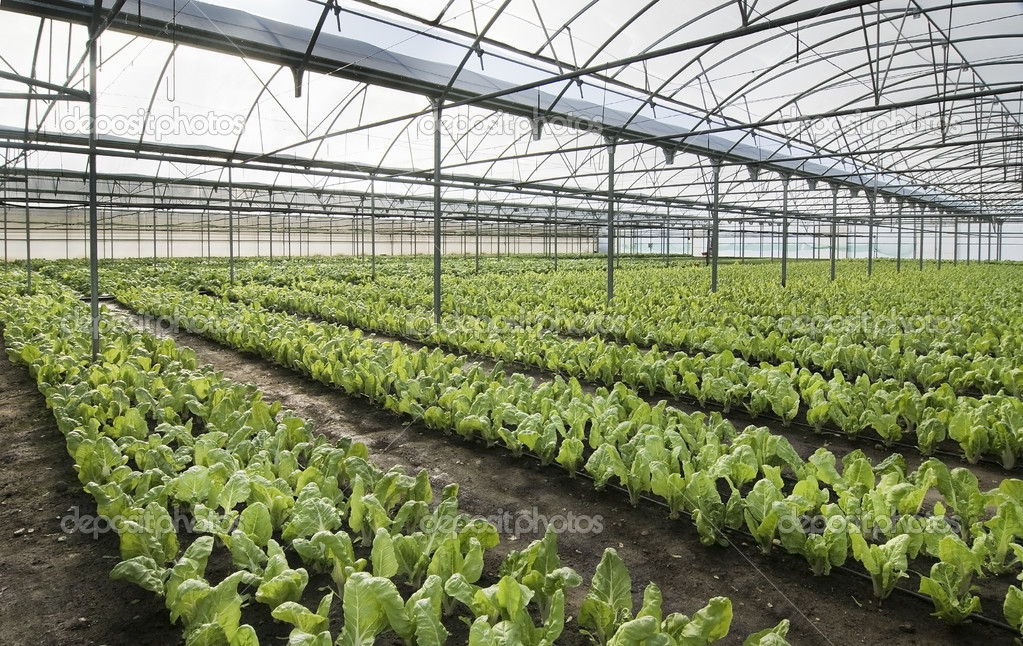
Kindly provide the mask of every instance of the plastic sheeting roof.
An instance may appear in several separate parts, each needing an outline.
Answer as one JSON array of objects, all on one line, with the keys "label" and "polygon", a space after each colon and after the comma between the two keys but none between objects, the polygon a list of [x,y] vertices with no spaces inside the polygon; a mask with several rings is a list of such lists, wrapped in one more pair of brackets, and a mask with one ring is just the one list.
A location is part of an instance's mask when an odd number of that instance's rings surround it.
[{"label": "plastic sheeting roof", "polygon": [[[708,155],[729,160],[722,174],[722,200],[731,212],[779,209],[783,190],[778,171],[790,171],[977,214],[1023,215],[1021,93],[1017,88],[1023,67],[1023,4],[1016,2],[757,2],[696,2],[596,0],[558,2],[450,0],[341,3],[341,34],[329,16],[308,60],[304,99],[295,99],[291,67],[301,64],[322,8],[305,1],[199,3],[186,0],[129,1],[102,42],[101,115],[212,113],[242,117],[246,127],[232,138],[173,132],[156,138],[140,132],[138,143],[185,145],[197,155],[194,167],[147,161],[104,161],[113,172],[149,173],[167,180],[221,173],[202,160],[202,151],[231,151],[237,160],[284,154],[326,164],[342,160],[394,179],[419,176],[433,167],[426,97],[451,87],[448,97],[465,103],[446,110],[443,164],[448,175],[599,196],[607,182],[605,135],[649,143],[620,143],[618,192],[637,205],[648,199],[655,208],[710,200]],[[84,30],[3,13],[0,36],[16,45],[2,64],[21,75],[41,74],[50,82],[82,84],[82,71],[62,64],[84,52]],[[91,13],[91,3],[2,0],[1,9],[80,22]],[[793,188],[794,208],[819,213],[831,200],[824,183]],[[29,131],[59,135],[64,105],[46,110],[38,105],[29,111]],[[342,179],[281,177],[262,170],[241,173],[243,178],[276,186],[328,184]],[[0,103],[0,126],[25,127],[25,106]],[[82,165],[62,152],[32,154],[37,168]],[[510,125],[501,112],[547,121],[539,141],[520,119]],[[543,205],[551,200],[503,192],[510,204]],[[867,213],[865,192],[846,207],[853,213]],[[451,199],[466,197],[467,181],[446,191]],[[420,194],[422,186],[393,184],[391,190]],[[370,182],[344,178],[350,188],[367,190]],[[674,164],[662,158],[664,149],[678,149]],[[0,80],[2,92],[25,87]],[[576,78],[550,78],[583,70]]]}]

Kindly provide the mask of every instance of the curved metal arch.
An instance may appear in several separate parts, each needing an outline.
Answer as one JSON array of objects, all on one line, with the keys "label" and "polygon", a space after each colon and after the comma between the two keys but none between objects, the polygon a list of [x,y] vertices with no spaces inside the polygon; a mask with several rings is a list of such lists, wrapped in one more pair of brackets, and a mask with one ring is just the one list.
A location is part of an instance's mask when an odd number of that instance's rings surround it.
[{"label": "curved metal arch", "polygon": [[[802,91],[789,99],[767,115],[766,119],[780,118],[783,110],[794,105],[799,101],[827,91],[835,87],[834,82],[843,78],[847,78],[857,84],[861,84],[862,80],[870,76],[853,76],[852,72],[868,67],[870,63],[862,63],[853,69],[845,69]],[[911,77],[904,76],[888,85],[886,89],[899,87],[907,82],[923,78],[929,78],[935,71],[933,67],[925,64],[900,66],[892,69],[897,70],[908,70],[920,68],[927,72]],[[758,89],[780,81],[786,76],[797,70],[787,69],[754,85],[746,85],[744,89]],[[870,93],[865,93],[837,106],[834,111],[843,110],[872,97]],[[900,56],[910,55],[931,48],[931,44],[922,44],[902,51]],[[990,36],[973,38],[968,40],[977,40],[990,39]],[[1017,35],[1004,35],[1005,38],[1022,38]],[[860,50],[846,50],[846,53],[853,53]],[[1007,63],[992,63],[992,65],[1003,65]],[[970,63],[971,69],[977,66]],[[1018,64],[1023,64],[1021,60]]]},{"label": "curved metal arch", "polygon": [[[785,76],[797,72],[793,69],[786,69],[768,77],[769,72],[778,69],[792,60],[795,55],[791,55],[771,68],[765,70],[749,82],[738,89],[721,103],[731,102],[738,94],[747,92],[778,81]],[[784,103],[767,116],[780,115],[781,111],[800,100],[815,94],[825,91],[831,87],[834,80],[849,76],[851,70],[846,69],[805,90],[796,96]],[[892,57],[896,55],[903,57],[924,49],[929,49],[933,47],[933,43],[929,42],[922,45],[912,46],[899,52],[892,51]],[[861,31],[862,27],[856,27],[836,36],[818,42],[811,49],[818,47],[835,38],[842,37]],[[894,14],[886,21],[890,23],[904,14]],[[845,50],[848,54],[863,50],[862,46],[854,49]],[[860,83],[865,76],[853,76],[852,80]],[[957,42],[965,42],[968,40],[983,39],[980,37],[965,39],[957,39]],[[850,106],[854,102],[850,102],[843,105],[839,109]],[[868,27],[878,26],[880,22],[871,23]],[[860,64],[856,69],[862,69],[868,65]],[[982,77],[974,71],[975,76],[983,82]],[[861,101],[868,96],[863,95],[857,100]],[[1004,37],[1017,37],[1011,34]]]},{"label": "curved metal arch", "polygon": [[[268,94],[286,114],[288,118],[299,132],[302,132],[301,126],[291,117],[291,113],[278,101],[276,95],[269,90],[269,86],[286,67],[280,65],[266,81],[262,81],[259,76],[245,58],[239,58],[254,76],[257,81],[261,83],[261,86],[247,112],[246,111],[245,123],[248,124],[253,112],[256,111],[264,94]],[[236,154],[241,143],[241,139],[245,133],[244,127],[238,134],[232,149],[232,154]]]},{"label": "curved metal arch", "polygon": [[[575,179],[579,169],[594,157],[589,157],[581,163],[573,165],[567,158],[567,153],[557,149],[544,157],[547,161],[556,157],[564,160],[565,167],[571,171],[572,175],[566,177],[569,179]],[[546,162],[542,160],[531,173],[527,177],[527,182],[532,182],[534,177],[540,170]],[[571,139],[569,143],[581,141],[587,133],[584,131],[578,131]],[[576,187],[581,191],[586,189],[576,180]],[[567,179],[560,184],[563,189],[568,187]],[[496,165],[496,159],[491,165],[492,170]]]},{"label": "curved metal arch", "polygon": [[[343,101],[335,105],[336,114],[335,115],[325,129],[329,133],[351,104],[361,95],[368,96],[370,83],[360,83],[358,91],[354,91]],[[326,143],[326,139],[320,139],[317,143],[312,155],[312,159],[318,159],[320,150]],[[322,122],[316,126],[322,125]]]},{"label": "curved metal arch", "polygon": [[[893,141],[891,137],[887,137],[890,147],[918,147],[927,145],[928,138],[933,137],[933,131],[925,131],[915,132],[911,131],[904,136]],[[928,161],[948,157],[947,147],[941,150],[930,151],[922,148],[904,151],[903,162],[906,167],[911,167],[917,163],[911,158],[922,157]],[[819,146],[822,149],[826,150],[831,144],[836,143],[839,138],[844,136],[851,130],[855,132],[860,129],[863,124],[871,120],[871,117],[865,116],[861,120],[853,124]],[[889,128],[873,132],[878,137],[883,138],[901,129],[903,124],[894,124]],[[917,77],[906,77],[902,83],[907,83],[927,76],[922,75]],[[975,124],[981,120],[969,120],[967,123]],[[973,146],[973,143],[965,143],[964,146]],[[927,155],[928,151],[934,154]],[[863,144],[859,141],[861,149]]]},{"label": "curved metal arch", "polygon": [[[720,13],[728,10],[735,4],[734,0],[730,0],[708,10],[703,13],[693,18],[679,26],[665,33],[639,52],[641,54],[645,54],[653,51],[672,36],[678,33],[688,27],[694,25],[712,15]],[[760,13],[758,18],[763,19],[790,6],[797,4],[800,0],[787,0],[770,9],[765,13]],[[610,78],[617,78],[626,68],[624,67],[610,75]],[[686,67],[696,60],[697,56],[684,67]]]},{"label": "curved metal arch", "polygon": [[[732,103],[736,96],[743,94],[751,87],[755,87],[758,79],[765,76],[778,69],[783,65],[787,65],[796,55],[793,55],[764,70],[748,83],[735,90],[730,96],[719,102],[717,107],[708,113],[720,112],[723,106]],[[649,93],[647,101],[632,116],[629,121],[630,124],[640,113],[648,102],[658,95],[686,69],[693,63],[691,61],[675,74],[668,78],[657,91]],[[762,46],[777,38],[785,37],[789,34],[785,31],[774,33],[763,39],[744,48],[739,51],[748,51],[754,48]],[[825,39],[810,47],[812,49],[838,38],[860,31],[859,26],[844,33]],[[816,25],[830,24],[849,18],[841,16],[837,17],[829,17]],[[704,76],[711,70],[726,62],[722,60],[715,63],[704,72]],[[886,19],[890,22],[905,17],[903,12]],[[686,83],[674,91],[670,96],[674,96],[690,85]],[[862,46],[848,51],[852,52],[863,51]],[[791,73],[791,70],[786,70],[784,74]]]},{"label": "curved metal arch", "polygon": [[418,115],[407,115],[401,118],[408,120],[405,124],[399,131],[385,150],[376,166],[377,172],[383,167],[387,157],[403,136],[408,136],[410,127],[418,120],[422,118],[427,113],[421,113]]},{"label": "curved metal arch", "polygon": [[467,49],[463,58],[449,80],[446,86],[437,100],[442,103],[450,92],[459,76],[472,56],[478,49],[482,40],[500,17],[501,17],[512,0],[504,0],[500,6],[490,18],[488,22],[476,37],[471,47]]},{"label": "curved metal arch", "polygon": [[[908,66],[899,68],[905,70],[914,69],[918,67],[926,72],[921,74],[912,76],[905,76],[889,85],[890,88],[897,88],[911,82],[923,79],[929,79],[931,75],[929,72],[932,68],[925,64],[921,64],[917,66]],[[856,97],[837,108],[834,112],[840,112],[847,109],[853,104],[862,101],[867,95]],[[930,83],[929,82],[919,86],[903,87],[898,91],[903,92],[910,92],[916,90],[929,90]],[[869,114],[864,114],[863,119],[860,123],[876,118],[876,113],[872,112]],[[813,126],[807,125],[802,127],[803,132],[807,131]],[[1023,65],[1023,59],[1016,64]],[[792,101],[797,100],[802,97],[798,97]],[[832,77],[833,80],[838,77]]]},{"label": "curved metal arch", "polygon": [[[583,68],[590,67],[595,59],[609,47],[627,28],[644,15],[660,1],[658,0],[649,0],[642,8],[626,21],[608,38],[601,44],[594,49],[594,51],[582,66]],[[567,82],[559,92],[551,103],[546,112],[548,117],[571,86],[571,82]],[[582,13],[578,13],[571,21],[566,22],[566,25],[579,19]]]},{"label": "curved metal arch", "polygon": [[[963,60],[969,60],[957,46],[957,44],[964,41],[960,39],[953,40],[946,35],[940,26],[932,18],[932,14],[942,10],[946,7],[939,8],[937,11],[933,10],[924,10],[921,6],[919,0],[910,0],[934,28],[945,38],[949,45],[959,56]],[[960,5],[967,7],[972,6],[994,4],[1018,4],[1018,2],[1012,2],[1008,0],[973,0],[975,1]],[[950,12],[955,5],[950,3],[947,7]],[[986,85],[987,81],[978,75]],[[1012,113],[1007,108],[1007,112]]]},{"label": "curved metal arch", "polygon": [[[179,45],[173,42],[170,52],[167,57],[156,80],[145,114],[147,119],[152,113],[152,109],[156,99],[159,89],[162,84],[168,69],[171,63]],[[145,139],[145,129],[143,128],[136,146],[140,149]]]},{"label": "curved metal arch", "polygon": [[[723,45],[723,41],[706,47],[668,78],[655,90],[647,93],[647,98],[633,114],[626,123],[626,127],[638,117],[647,104],[656,99],[662,100],[669,98],[674,101],[676,96],[691,85],[691,81],[687,81],[667,95],[663,95],[663,90],[676,80],[689,67],[716,48]],[[707,118],[716,113],[720,113],[724,105],[729,104],[735,97],[744,93],[744,89],[748,84],[736,90],[727,98],[718,102],[717,106],[712,110],[708,110],[696,125],[696,130],[703,124],[711,125]],[[740,54],[768,44],[774,40],[789,37],[788,31],[783,31],[770,33],[765,37],[740,49],[737,53]],[[710,71],[726,63],[728,59],[722,59],[704,69],[701,75],[695,76],[693,80],[707,77]],[[846,19],[841,16],[831,16],[822,20],[819,24],[828,24]],[[793,57],[790,57],[760,72],[759,76],[767,73]],[[834,36],[834,40],[842,36]]]}]

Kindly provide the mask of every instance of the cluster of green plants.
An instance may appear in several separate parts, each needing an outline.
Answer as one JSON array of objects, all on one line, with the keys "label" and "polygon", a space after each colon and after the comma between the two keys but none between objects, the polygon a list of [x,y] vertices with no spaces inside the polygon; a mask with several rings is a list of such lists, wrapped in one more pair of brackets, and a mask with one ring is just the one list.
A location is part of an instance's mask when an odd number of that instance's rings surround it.
[{"label": "cluster of green plants", "polygon": [[[915,381],[924,388],[947,382],[957,393],[1020,393],[1023,377],[1016,365],[1023,352],[1023,339],[1018,312],[1023,295],[1018,287],[1020,268],[1010,265],[982,265],[944,270],[937,281],[934,272],[895,274],[892,267],[881,264],[870,281],[860,280],[858,267],[849,267],[837,282],[829,283],[825,267],[814,263],[794,265],[787,290],[777,285],[777,268],[766,265],[725,267],[720,292],[711,295],[706,272],[697,266],[660,268],[638,265],[617,273],[617,299],[607,304],[600,265],[592,261],[552,272],[537,271],[534,262],[505,260],[505,264],[521,271],[470,273],[456,263],[446,270],[443,292],[445,312],[505,320],[521,326],[537,326],[573,336],[598,334],[610,340],[691,352],[717,353],[726,350],[751,362],[785,363],[822,371],[841,370],[847,375]],[[261,261],[243,267],[238,280],[300,289],[314,293],[343,295],[424,312],[432,306],[432,279],[428,268],[415,263],[392,263],[371,284],[353,261],[330,261],[307,260],[283,269]],[[216,284],[224,275],[207,276]]]},{"label": "cluster of green plants", "polygon": [[802,413],[814,429],[833,428],[853,436],[872,429],[887,447],[910,434],[923,454],[928,455],[945,439],[956,441],[971,464],[988,455],[999,460],[1005,469],[1012,469],[1023,447],[1023,404],[1017,396],[1000,394],[977,397],[958,395],[946,384],[923,391],[912,382],[889,379],[873,381],[864,374],[851,381],[838,369],[831,378],[792,363],[752,365],[727,350],[709,356],[641,349],[633,344],[622,346],[597,336],[580,340],[567,338],[539,327],[521,327],[497,320],[445,314],[440,325],[433,325],[431,314],[416,314],[343,296],[251,284],[226,291],[233,298],[385,334],[550,371],[607,386],[620,382],[651,393],[690,397],[703,405],[714,402],[726,412],[740,404],[752,417],[771,412],[787,425]]},{"label": "cluster of green plants", "polygon": [[[181,262],[159,274],[162,281],[189,289],[201,284],[212,292],[282,310],[309,315],[371,331],[551,371],[607,386],[622,381],[632,388],[719,405],[727,412],[739,404],[751,415],[773,414],[787,424],[801,415],[818,431],[828,427],[852,436],[872,430],[887,447],[909,436],[926,456],[947,439],[955,442],[972,464],[986,456],[1000,461],[1005,469],[1012,469],[1023,447],[1023,404],[1017,396],[1023,373],[1015,364],[999,373],[1010,391],[978,396],[960,395],[947,383],[922,387],[904,379],[871,377],[861,370],[854,379],[834,367],[822,373],[790,362],[753,365],[727,349],[710,355],[670,352],[608,342],[600,335],[584,339],[567,338],[540,325],[526,326],[510,323],[497,307],[528,318],[543,315],[510,298],[510,284],[526,294],[518,299],[527,303],[536,299],[535,292],[504,274],[497,278],[498,287],[484,297],[488,303],[511,303],[489,307],[487,317],[447,313],[438,327],[432,324],[432,313],[413,306],[424,297],[414,285],[424,282],[397,271],[374,281],[365,280],[346,262],[338,266],[305,263],[273,269],[273,265],[255,262],[238,273],[249,284],[229,290],[209,266]],[[464,288],[460,307],[482,311],[481,294]],[[874,351],[896,356],[900,338]],[[835,356],[866,351],[862,346],[847,346],[834,351]],[[566,273],[558,285],[579,283],[577,275]],[[408,279],[414,287],[398,288],[396,283]]]},{"label": "cluster of green plants", "polygon": [[[134,310],[156,316],[239,350],[256,353],[354,395],[365,396],[389,410],[421,421],[428,427],[505,446],[515,454],[530,451],[543,462],[589,473],[599,488],[615,481],[627,490],[634,504],[648,494],[663,500],[673,514],[688,513],[704,544],[727,544],[725,529],[746,529],[766,553],[777,546],[805,558],[815,574],[825,574],[851,557],[872,575],[877,596],[884,599],[909,572],[908,561],[922,555],[936,562],[919,588],[933,599],[938,616],[957,623],[980,609],[972,587],[973,575],[999,574],[1018,567],[1018,542],[1023,533],[1023,482],[1009,478],[993,491],[981,492],[976,478],[965,468],[952,469],[933,458],[911,472],[900,455],[874,465],[858,450],[840,460],[823,448],[804,461],[784,437],[753,426],[739,433],[719,415],[685,414],[662,403],[652,406],[623,383],[587,394],[576,379],[536,382],[519,374],[507,375],[500,366],[489,370],[463,356],[366,338],[361,331],[163,286],[160,291],[142,290],[128,277],[116,296]],[[952,565],[958,578],[945,571]]]},{"label": "cluster of green plants", "polygon": [[[447,485],[436,504],[426,471],[411,476],[398,467],[385,472],[371,463],[365,445],[348,441],[329,442],[304,420],[263,401],[259,390],[232,382],[210,368],[198,366],[194,353],[103,314],[101,360],[92,362],[88,310],[75,293],[40,279],[33,294],[23,294],[9,277],[0,278],[0,309],[9,359],[28,368],[53,412],[82,485],[95,498],[98,512],[118,531],[121,559],[111,573],[164,597],[173,622],[181,622],[188,645],[249,646],[260,643],[255,628],[242,622],[242,607],[253,601],[291,629],[289,644],[315,646],[372,644],[380,633],[394,633],[408,645],[446,644],[445,617],[460,615],[469,626],[469,644],[504,646],[554,644],[565,628],[565,591],[583,583],[577,572],[560,564],[554,532],[505,558],[492,585],[483,581],[484,553],[498,543],[496,528],[459,511],[457,485]],[[601,645],[656,644],[698,646],[719,640],[728,633],[733,611],[727,598],[715,598],[695,615],[663,614],[657,585],[647,586],[642,607],[633,613],[631,580],[622,561],[611,548],[605,552],[582,604],[577,623]],[[789,623],[749,636],[746,646],[784,646]],[[322,595],[309,587],[310,574],[328,576],[334,587]],[[207,568],[217,558],[231,563],[229,574],[216,581]],[[183,538],[170,510],[185,509],[192,526]],[[332,632],[334,598],[341,600],[341,629]]]}]

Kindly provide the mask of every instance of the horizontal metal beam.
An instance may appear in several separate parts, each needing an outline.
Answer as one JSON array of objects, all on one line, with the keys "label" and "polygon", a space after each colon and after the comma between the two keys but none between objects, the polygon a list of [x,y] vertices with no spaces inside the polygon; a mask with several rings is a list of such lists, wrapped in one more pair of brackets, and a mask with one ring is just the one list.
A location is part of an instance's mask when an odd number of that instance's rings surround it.
[{"label": "horizontal metal beam", "polygon": [[9,80],[21,83],[53,92],[57,94],[70,96],[80,101],[89,101],[89,96],[88,92],[60,85],[16,74],[10,72],[0,71],[0,79]]}]

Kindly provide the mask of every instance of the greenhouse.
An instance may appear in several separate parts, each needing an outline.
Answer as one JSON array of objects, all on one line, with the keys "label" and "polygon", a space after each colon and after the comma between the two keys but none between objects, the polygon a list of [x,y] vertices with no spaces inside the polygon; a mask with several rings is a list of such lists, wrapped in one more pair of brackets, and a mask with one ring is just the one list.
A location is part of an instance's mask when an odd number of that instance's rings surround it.
[{"label": "greenhouse", "polygon": [[1023,638],[1023,291],[1023,4],[1003,1],[587,0],[0,0],[0,195],[4,264],[0,269],[3,409],[0,422],[0,643],[409,645],[1008,644]]}]

